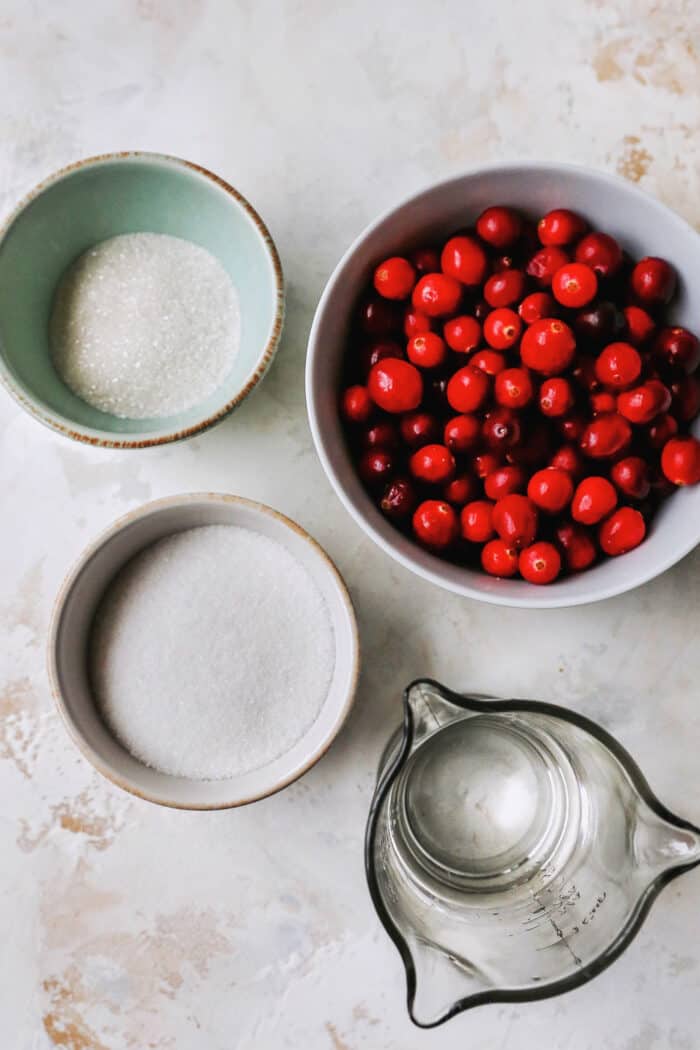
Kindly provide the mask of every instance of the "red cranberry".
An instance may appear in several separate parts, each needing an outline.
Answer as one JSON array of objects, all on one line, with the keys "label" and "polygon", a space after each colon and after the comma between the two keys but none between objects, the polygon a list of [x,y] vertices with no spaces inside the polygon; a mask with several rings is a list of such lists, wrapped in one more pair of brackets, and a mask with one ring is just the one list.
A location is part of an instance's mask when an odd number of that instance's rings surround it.
[{"label": "red cranberry", "polygon": [[484,491],[488,499],[495,501],[511,493],[524,491],[527,483],[527,478],[525,473],[520,467],[512,465],[499,467],[484,479]]},{"label": "red cranberry", "polygon": [[413,410],[420,404],[423,394],[423,382],[419,371],[411,363],[393,358],[388,358],[379,362],[372,367],[368,380],[368,388],[371,399],[382,409],[391,413],[401,413]]},{"label": "red cranberry", "polygon": [[652,379],[637,387],[619,394],[617,398],[617,411],[632,423],[641,424],[649,422],[661,413],[666,412],[671,403],[671,394],[667,387],[658,380]]},{"label": "red cranberry", "polygon": [[544,318],[553,316],[556,308],[554,298],[548,292],[536,292],[528,295],[523,299],[518,308],[518,312],[524,323],[529,325]]},{"label": "red cranberry", "polygon": [[462,285],[475,286],[482,284],[488,270],[488,260],[483,248],[477,240],[468,236],[455,236],[446,243],[441,255],[441,267],[444,274],[458,282]]},{"label": "red cranberry", "polygon": [[523,363],[532,370],[547,375],[554,375],[563,372],[570,364],[574,356],[576,345],[573,333],[569,326],[559,319],[545,318],[530,325],[523,334],[520,350]]},{"label": "red cranberry", "polygon": [[672,408],[673,414],[679,421],[688,422],[694,420],[700,411],[700,380],[695,375],[685,376],[671,387],[673,397]]},{"label": "red cranberry", "polygon": [[517,415],[506,408],[498,407],[486,414],[482,428],[482,435],[485,442],[490,448],[497,450],[505,450],[518,444],[521,434],[520,425]]},{"label": "red cranberry", "polygon": [[684,328],[676,326],[662,329],[655,338],[654,349],[655,353],[669,365],[680,372],[687,374],[694,372],[700,364],[700,342],[696,336]]},{"label": "red cranberry", "polygon": [[413,289],[412,302],[415,310],[420,311],[430,317],[438,317],[454,313],[458,308],[462,295],[462,288],[458,281],[448,274],[434,273],[423,275]]},{"label": "red cranberry", "polygon": [[426,500],[418,506],[413,516],[413,529],[416,536],[425,546],[437,550],[441,550],[448,547],[456,540],[459,530],[456,513],[449,503],[442,500]]},{"label": "red cranberry", "polygon": [[505,248],[515,243],[521,235],[522,221],[519,215],[514,209],[502,206],[494,206],[486,209],[477,219],[476,228],[478,234],[481,239],[490,245],[497,248]]},{"label": "red cranberry", "polygon": [[442,444],[428,444],[419,449],[411,456],[409,465],[412,475],[422,481],[432,484],[444,483],[450,479],[454,474],[456,466],[453,454]]},{"label": "red cranberry", "polygon": [[494,534],[492,515],[494,504],[486,500],[475,500],[463,507],[460,516],[460,528],[462,537],[470,542],[481,543],[488,541]]},{"label": "red cranberry", "polygon": [[666,478],[675,485],[680,486],[697,484],[700,480],[700,441],[691,435],[670,439],[664,446],[661,457],[661,468]]},{"label": "red cranberry", "polygon": [[443,333],[447,345],[455,352],[466,353],[473,351],[478,347],[481,341],[481,326],[475,318],[467,315],[462,315],[445,322]]},{"label": "red cranberry", "polygon": [[479,369],[487,375],[494,377],[504,370],[506,366],[506,359],[503,354],[491,349],[483,349],[474,354],[468,362],[471,366]]},{"label": "red cranberry", "polygon": [[581,438],[580,444],[584,454],[592,458],[607,458],[615,455],[627,447],[631,440],[631,429],[628,421],[616,412],[611,414],[597,416],[587,426]]},{"label": "red cranberry", "polygon": [[613,303],[607,300],[602,300],[579,312],[574,319],[573,325],[577,337],[593,346],[600,346],[612,341],[625,330],[624,316]]},{"label": "red cranberry", "polygon": [[490,387],[487,375],[479,369],[468,364],[454,373],[447,385],[446,395],[449,404],[457,413],[468,413],[473,412],[480,408],[488,396]]},{"label": "red cranberry", "polygon": [[537,233],[542,244],[548,246],[554,245],[561,246],[569,244],[583,235],[587,227],[585,221],[575,213],[566,209],[556,209],[547,213],[539,222],[537,228]]},{"label": "red cranberry", "polygon": [[375,298],[364,303],[360,309],[359,322],[363,331],[368,335],[380,337],[393,334],[401,329],[401,316],[395,304],[385,299]]},{"label": "red cranberry", "polygon": [[552,283],[554,275],[560,268],[569,262],[569,255],[559,247],[553,246],[542,248],[535,252],[527,263],[526,270],[527,274],[532,277],[543,287],[549,287]]},{"label": "red cranberry", "polygon": [[473,470],[477,477],[483,480],[498,469],[503,465],[503,458],[493,452],[483,452],[474,456],[472,463]]},{"label": "red cranberry", "polygon": [[567,472],[574,478],[578,477],[583,473],[585,466],[581,452],[573,445],[567,444],[560,447],[550,459],[550,466],[559,468]]},{"label": "red cranberry", "polygon": [[394,470],[394,457],[390,451],[383,449],[369,449],[362,454],[358,464],[359,473],[365,482],[371,485],[384,482],[390,477]]},{"label": "red cranberry", "polygon": [[536,507],[548,513],[559,514],[570,502],[574,491],[572,479],[569,474],[562,470],[551,466],[533,473],[527,487],[527,495]]},{"label": "red cranberry", "polygon": [[613,511],[617,504],[617,493],[610,481],[600,476],[589,476],[581,481],[576,488],[571,505],[571,515],[578,522],[587,525],[596,524]]},{"label": "red cranberry", "polygon": [[552,291],[557,301],[567,308],[580,308],[585,306],[593,300],[597,294],[598,284],[595,272],[587,264],[574,262],[566,264],[556,271],[552,280]]},{"label": "red cranberry", "polygon": [[410,260],[418,274],[432,273],[440,270],[440,256],[439,251],[431,247],[423,247],[417,249],[410,253]]},{"label": "red cranberry", "polygon": [[353,423],[364,423],[369,419],[373,406],[366,387],[359,385],[354,385],[344,391],[341,401],[341,411],[346,420]]},{"label": "red cranberry", "polygon": [[404,315],[403,327],[406,338],[409,339],[417,335],[422,334],[431,330],[431,320],[425,313],[409,308]]},{"label": "red cranberry", "polygon": [[617,411],[617,399],[615,395],[608,391],[600,391],[591,393],[590,404],[593,416]]},{"label": "red cranberry", "polygon": [[405,415],[400,422],[400,430],[403,441],[410,448],[416,448],[437,441],[439,434],[439,424],[434,416],[425,412],[416,412]]},{"label": "red cranberry", "polygon": [[616,342],[608,345],[597,358],[595,364],[595,374],[599,381],[605,385],[619,389],[628,386],[636,381],[641,373],[642,363],[641,358],[637,350],[629,344],[624,342]]},{"label": "red cranberry", "polygon": [[453,505],[459,506],[463,506],[475,498],[478,494],[479,487],[476,479],[471,474],[462,474],[447,483],[443,490],[444,499]]},{"label": "red cranberry", "polygon": [[518,341],[522,327],[521,319],[515,311],[507,308],[500,308],[492,311],[485,319],[483,329],[484,338],[491,347],[497,350],[508,350]]},{"label": "red cranberry", "polygon": [[417,499],[414,486],[408,479],[396,478],[387,485],[380,503],[381,509],[385,515],[393,520],[399,520],[407,518],[413,511],[417,503]]},{"label": "red cranberry", "polygon": [[526,496],[518,494],[509,494],[498,501],[493,508],[493,525],[500,538],[512,546],[521,548],[533,542],[537,531],[538,518],[536,508],[532,501]]},{"label": "red cranberry", "polygon": [[600,276],[605,278],[613,276],[620,269],[623,259],[621,248],[615,239],[605,233],[593,232],[584,237],[576,247],[575,256],[576,261],[588,265]]},{"label": "red cranberry", "polygon": [[597,551],[595,544],[586,530],[581,525],[568,522],[565,522],[556,529],[556,539],[562,549],[567,568],[572,572],[581,571],[589,567],[595,560]]},{"label": "red cranberry", "polygon": [[646,529],[644,519],[640,512],[630,507],[622,507],[616,511],[605,521],[601,525],[599,531],[599,542],[602,549],[608,556],[615,556],[626,553],[640,544],[645,537]]},{"label": "red cranberry", "polygon": [[533,399],[533,388],[529,372],[525,369],[516,367],[503,370],[496,376],[494,384],[494,396],[499,405],[517,410],[524,407]]},{"label": "red cranberry", "polygon": [[395,300],[402,300],[408,298],[413,288],[416,278],[416,271],[409,261],[402,257],[396,256],[390,258],[379,264],[374,272],[374,286],[376,291],[386,299]]},{"label": "red cranberry", "polygon": [[399,436],[396,427],[393,422],[387,421],[381,421],[367,429],[363,437],[363,446],[367,449],[384,449],[392,451],[397,451],[399,444]]},{"label": "red cranberry", "polygon": [[518,566],[520,573],[525,580],[534,584],[543,585],[551,583],[558,577],[561,567],[561,558],[559,552],[553,544],[545,541],[539,541],[526,548],[520,553]]},{"label": "red cranberry", "polygon": [[444,444],[454,453],[464,453],[474,448],[479,444],[481,437],[481,420],[475,415],[462,414],[451,418],[444,426]]},{"label": "red cranberry", "polygon": [[405,355],[404,351],[399,343],[392,340],[383,340],[385,341],[374,342],[363,348],[361,356],[361,363],[363,372],[366,376],[373,366],[382,360],[389,358],[405,359]]},{"label": "red cranberry", "polygon": [[514,547],[500,539],[492,539],[483,546],[481,554],[481,564],[485,572],[496,577],[506,578],[514,576],[518,570],[518,554]]},{"label": "red cranberry", "polygon": [[416,366],[429,369],[438,367],[444,363],[447,357],[447,348],[443,339],[435,333],[429,332],[412,337],[407,346],[407,358]]},{"label": "red cranberry", "polygon": [[507,307],[516,303],[522,298],[525,286],[525,276],[522,271],[514,269],[506,269],[501,272],[495,273],[488,279],[484,287],[484,297],[489,305],[495,308]]},{"label": "red cranberry", "polygon": [[626,496],[633,499],[644,499],[648,496],[650,489],[650,483],[648,470],[646,462],[639,456],[629,456],[618,461],[612,466],[610,475],[612,480],[619,490]]},{"label": "red cranberry", "polygon": [[557,418],[566,415],[574,405],[574,396],[570,383],[565,378],[554,377],[545,379],[540,388],[538,401],[540,410],[544,416]]},{"label": "red cranberry", "polygon": [[667,304],[671,299],[676,289],[676,276],[675,271],[667,261],[657,257],[646,257],[636,264],[631,275],[631,286],[634,293],[641,302],[654,305],[661,304]]},{"label": "red cranberry", "polygon": [[656,327],[653,318],[643,309],[635,305],[629,305],[624,308],[624,315],[626,323],[627,333],[627,340],[636,347],[642,346],[650,339],[654,332]]},{"label": "red cranberry", "polygon": [[674,417],[667,413],[663,413],[658,416],[649,424],[647,432],[647,439],[652,448],[659,449],[663,448],[667,441],[674,437],[678,431],[678,425]]}]

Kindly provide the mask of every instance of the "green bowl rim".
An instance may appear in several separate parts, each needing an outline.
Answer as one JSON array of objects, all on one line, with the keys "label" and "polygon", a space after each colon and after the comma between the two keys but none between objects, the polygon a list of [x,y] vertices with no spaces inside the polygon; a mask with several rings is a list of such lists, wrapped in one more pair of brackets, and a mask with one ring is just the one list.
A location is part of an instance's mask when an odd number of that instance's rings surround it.
[{"label": "green bowl rim", "polygon": [[23,197],[0,226],[0,245],[19,216],[29,205],[49,188],[83,168],[104,163],[136,160],[156,163],[185,169],[207,179],[228,194],[253,222],[272,263],[276,294],[275,313],[271,332],[253,373],[236,395],[212,414],[188,427],[167,433],[129,438],[109,431],[101,431],[75,424],[67,425],[57,416],[35,402],[17,382],[0,354],[0,382],[19,405],[43,424],[69,438],[98,447],[122,449],[134,449],[156,446],[189,438],[214,426],[240,404],[260,381],[271,364],[278,346],[284,321],[285,305],[284,277],[278,251],[266,225],[256,210],[242,194],[222,178],[199,164],[171,155],[154,152],[135,150],[101,154],[76,161],[58,170],[40,182]]}]

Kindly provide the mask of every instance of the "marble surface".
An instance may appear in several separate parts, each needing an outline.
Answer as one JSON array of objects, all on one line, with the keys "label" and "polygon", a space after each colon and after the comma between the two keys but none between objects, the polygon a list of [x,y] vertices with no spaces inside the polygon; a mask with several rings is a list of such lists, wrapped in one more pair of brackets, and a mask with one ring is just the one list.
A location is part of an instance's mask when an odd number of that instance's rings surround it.
[{"label": "marble surface", "polygon": [[[478,162],[524,157],[573,160],[622,173],[700,225],[700,10],[693,0],[571,0],[565,5],[498,0],[482,5],[443,0],[424,5],[231,0],[71,0],[52,6],[3,0],[0,4],[0,204],[4,212],[41,177],[74,158],[121,148],[161,150],[197,160],[232,181],[258,206],[277,240],[288,278],[288,321],[278,359],[264,383],[236,414],[212,432],[182,445],[134,453],[91,450],[49,433],[0,394],[0,476],[2,491],[0,698],[0,958],[0,1014],[7,1050],[282,1050],[421,1050],[478,1046],[480,1050],[691,1050],[698,1045],[697,1002],[700,979],[700,869],[665,890],[637,941],[603,976],[573,994],[533,1005],[481,1007],[426,1035],[410,1025],[405,1014],[403,968],[370,907],[363,876],[361,842],[377,756],[399,716],[399,689],[415,675],[434,675],[456,688],[532,696],[570,704],[608,726],[637,757],[664,802],[700,823],[698,588],[700,552],[633,594],[592,607],[538,614],[487,607],[440,592],[393,564],[364,538],[332,493],[312,449],[302,398],[305,344],[315,302],[339,254],[370,219],[408,192]],[[125,510],[160,495],[202,489],[232,491],[268,502],[307,526],[337,562],[357,604],[364,655],[362,680],[351,721],[329,754],[310,774],[283,794],[241,811],[201,814],[164,811],[126,796],[99,778],[68,742],[52,706],[43,662],[50,605],[64,572],[89,539]]]}]

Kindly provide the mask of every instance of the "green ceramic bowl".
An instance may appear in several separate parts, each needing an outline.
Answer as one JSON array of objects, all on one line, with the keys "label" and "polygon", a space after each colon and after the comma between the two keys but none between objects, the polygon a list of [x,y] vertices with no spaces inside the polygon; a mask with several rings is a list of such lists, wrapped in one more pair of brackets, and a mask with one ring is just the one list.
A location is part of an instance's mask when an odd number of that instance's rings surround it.
[{"label": "green ceramic bowl", "polygon": [[[283,276],[277,250],[261,218],[239,193],[211,172],[184,160],[150,153],[122,153],[86,159],[62,170],[42,183],[19,205],[0,232],[0,379],[18,402],[41,422],[76,440],[107,447],[138,448],[183,439],[214,425],[239,404],[266,372],[279,342],[284,312]],[[48,325],[54,290],[66,267],[91,245],[115,235],[143,231],[168,234],[190,240],[211,252],[224,266],[238,289],[241,311],[241,346],[231,374],[207,400],[180,414],[158,419],[120,419],[92,408],[70,391],[55,372],[49,356]]]}]

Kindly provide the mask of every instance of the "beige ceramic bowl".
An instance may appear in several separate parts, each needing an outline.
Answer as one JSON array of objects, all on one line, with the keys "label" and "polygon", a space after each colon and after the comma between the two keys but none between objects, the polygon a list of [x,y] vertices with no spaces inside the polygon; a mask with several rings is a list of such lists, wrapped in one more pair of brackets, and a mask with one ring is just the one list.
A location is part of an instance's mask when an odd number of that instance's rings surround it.
[{"label": "beige ceramic bowl", "polygon": [[[354,698],[359,662],[357,629],[353,608],[343,580],[322,548],[297,524],[267,506],[235,496],[216,494],[189,494],[151,502],[120,519],[88,547],[69,574],[57,598],[50,629],[48,659],[51,684],[60,713],[73,740],[98,771],[124,789],[140,797],[162,805],[191,809],[216,809],[243,805],[278,791],[305,773],[328,749],[343,724]],[[112,736],[98,714],[91,691],[86,660],[89,633],[97,605],[115,573],[140,550],[167,535],[193,527],[212,524],[238,525],[265,535],[284,545],[307,569],[327,603],[335,635],[335,667],[328,695],[314,724],[291,750],[263,768],[229,779],[201,781],[163,774],[139,762]]]}]

